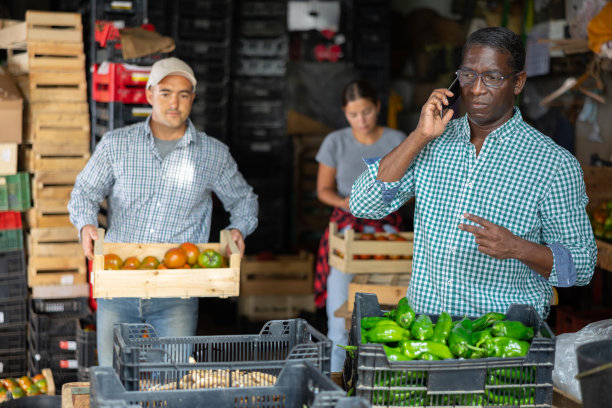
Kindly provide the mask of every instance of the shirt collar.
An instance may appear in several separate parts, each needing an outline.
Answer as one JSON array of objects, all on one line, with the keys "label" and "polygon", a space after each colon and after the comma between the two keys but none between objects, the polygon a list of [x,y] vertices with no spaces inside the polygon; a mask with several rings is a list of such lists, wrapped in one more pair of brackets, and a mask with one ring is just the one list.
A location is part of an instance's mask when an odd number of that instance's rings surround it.
[{"label": "shirt collar", "polygon": [[[187,145],[192,142],[195,142],[197,133],[195,127],[190,119],[188,117],[187,122],[187,127],[185,133],[177,145]],[[151,115],[149,115],[145,121],[145,125],[146,133],[150,140],[153,141],[153,136],[150,125]]]},{"label": "shirt collar", "polygon": [[[500,143],[504,143],[509,136],[516,134],[517,130],[523,122],[522,116],[519,108],[514,106],[514,114],[509,120],[493,131],[487,136],[488,139],[500,141]],[[469,142],[471,134],[467,114],[463,116],[461,126],[461,137],[467,142]]]}]

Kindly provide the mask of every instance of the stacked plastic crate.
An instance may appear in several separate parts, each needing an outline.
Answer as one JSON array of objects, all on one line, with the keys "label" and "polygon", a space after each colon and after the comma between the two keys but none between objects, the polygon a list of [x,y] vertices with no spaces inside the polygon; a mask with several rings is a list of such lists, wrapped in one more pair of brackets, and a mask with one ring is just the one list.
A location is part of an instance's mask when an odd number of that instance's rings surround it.
[{"label": "stacked plastic crate", "polygon": [[[17,377],[24,374],[26,367],[26,305],[27,291],[26,270],[23,246],[23,233],[20,213],[15,211],[2,211],[0,215],[0,377]],[[0,198],[5,197],[0,186]]]},{"label": "stacked plastic crate", "polygon": [[232,86],[232,130],[231,147],[240,169],[259,197],[260,209],[258,228],[249,239],[247,250],[253,253],[264,251],[287,252],[289,241],[289,208],[292,167],[291,140],[286,134],[285,77],[288,55],[287,1],[256,1],[248,0],[240,3],[237,12],[235,51]]},{"label": "stacked plastic crate", "polygon": [[33,373],[39,373],[45,368],[51,369],[56,387],[61,387],[63,383],[76,381],[79,377],[77,354],[77,334],[79,318],[90,315],[87,296],[69,299],[31,299],[29,304],[28,335],[28,372]]},{"label": "stacked plastic crate", "polygon": [[390,2],[386,0],[354,0],[351,6],[352,34],[351,32],[354,65],[361,78],[368,80],[379,92],[382,106],[380,118],[386,118],[386,111],[388,103],[388,96],[390,68]]},{"label": "stacked plastic crate", "polygon": [[2,30],[1,36],[9,51],[9,67],[22,91],[25,100],[24,131],[19,164],[22,169],[32,174],[31,193],[34,208],[27,213],[28,271],[28,285],[34,288],[39,286],[84,284],[86,279],[85,264],[76,229],[69,222],[67,204],[76,176],[90,156],[89,141],[89,120],[86,87],[85,60],[83,45],[82,16],[77,13],[27,11],[24,21]]},{"label": "stacked plastic crate", "polygon": [[165,19],[161,17],[166,13],[166,1],[157,2],[153,13],[155,24],[150,24],[148,18],[149,11],[146,0],[125,1],[91,0],[91,23],[92,29],[90,49],[90,58],[92,62],[91,73],[92,150],[105,133],[144,120],[152,111],[146,100],[145,87],[150,71],[150,66],[157,60],[163,58],[164,54],[155,54],[137,58],[125,59],[123,55],[120,32],[124,28],[139,27],[150,30],[166,30]]},{"label": "stacked plastic crate", "polygon": [[226,142],[228,137],[228,117],[229,113],[228,104],[229,98],[230,60],[233,4],[232,0],[176,0],[174,4],[174,9],[172,15],[172,35],[176,44],[175,56],[183,60],[192,67],[198,81],[195,98],[190,117],[197,129],[205,132],[210,136]]}]

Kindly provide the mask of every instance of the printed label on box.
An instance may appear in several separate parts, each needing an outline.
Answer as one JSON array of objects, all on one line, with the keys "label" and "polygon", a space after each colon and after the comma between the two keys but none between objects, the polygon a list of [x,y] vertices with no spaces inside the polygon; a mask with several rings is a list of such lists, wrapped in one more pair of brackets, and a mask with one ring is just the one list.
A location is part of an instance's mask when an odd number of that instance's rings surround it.
[{"label": "printed label on box", "polygon": [[72,275],[63,275],[60,281],[61,285],[70,285],[74,284],[74,276]]},{"label": "printed label on box", "polygon": [[3,324],[4,322],[4,312],[0,312],[0,324]]}]

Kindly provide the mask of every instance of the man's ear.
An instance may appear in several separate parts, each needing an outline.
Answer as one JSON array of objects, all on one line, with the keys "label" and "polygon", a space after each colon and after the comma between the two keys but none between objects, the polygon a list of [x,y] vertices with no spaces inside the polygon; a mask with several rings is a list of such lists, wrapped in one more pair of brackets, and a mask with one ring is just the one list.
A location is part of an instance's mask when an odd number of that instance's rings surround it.
[{"label": "man's ear", "polygon": [[526,71],[522,71],[516,74],[515,73],[514,89],[513,91],[515,95],[519,95],[522,91],[525,85],[526,81]]},{"label": "man's ear", "polygon": [[152,100],[152,92],[151,88],[147,88],[145,91],[146,98],[147,102],[151,105],[153,105]]}]

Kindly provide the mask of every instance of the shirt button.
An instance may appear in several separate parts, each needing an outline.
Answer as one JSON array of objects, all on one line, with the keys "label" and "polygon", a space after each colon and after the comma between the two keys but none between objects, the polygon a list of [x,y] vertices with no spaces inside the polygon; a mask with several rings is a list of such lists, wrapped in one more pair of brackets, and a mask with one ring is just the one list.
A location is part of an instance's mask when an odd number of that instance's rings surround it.
[{"label": "shirt button", "polygon": [[451,253],[455,253],[456,248],[455,247],[451,247],[450,249]]},{"label": "shirt button", "polygon": [[468,182],[467,185],[470,189],[473,185],[473,183],[472,182]]},{"label": "shirt button", "polygon": [[457,216],[458,219],[462,219],[463,218],[463,214],[462,213],[458,213]]},{"label": "shirt button", "polygon": [[452,280],[448,280],[447,283],[449,286],[452,286]]}]

